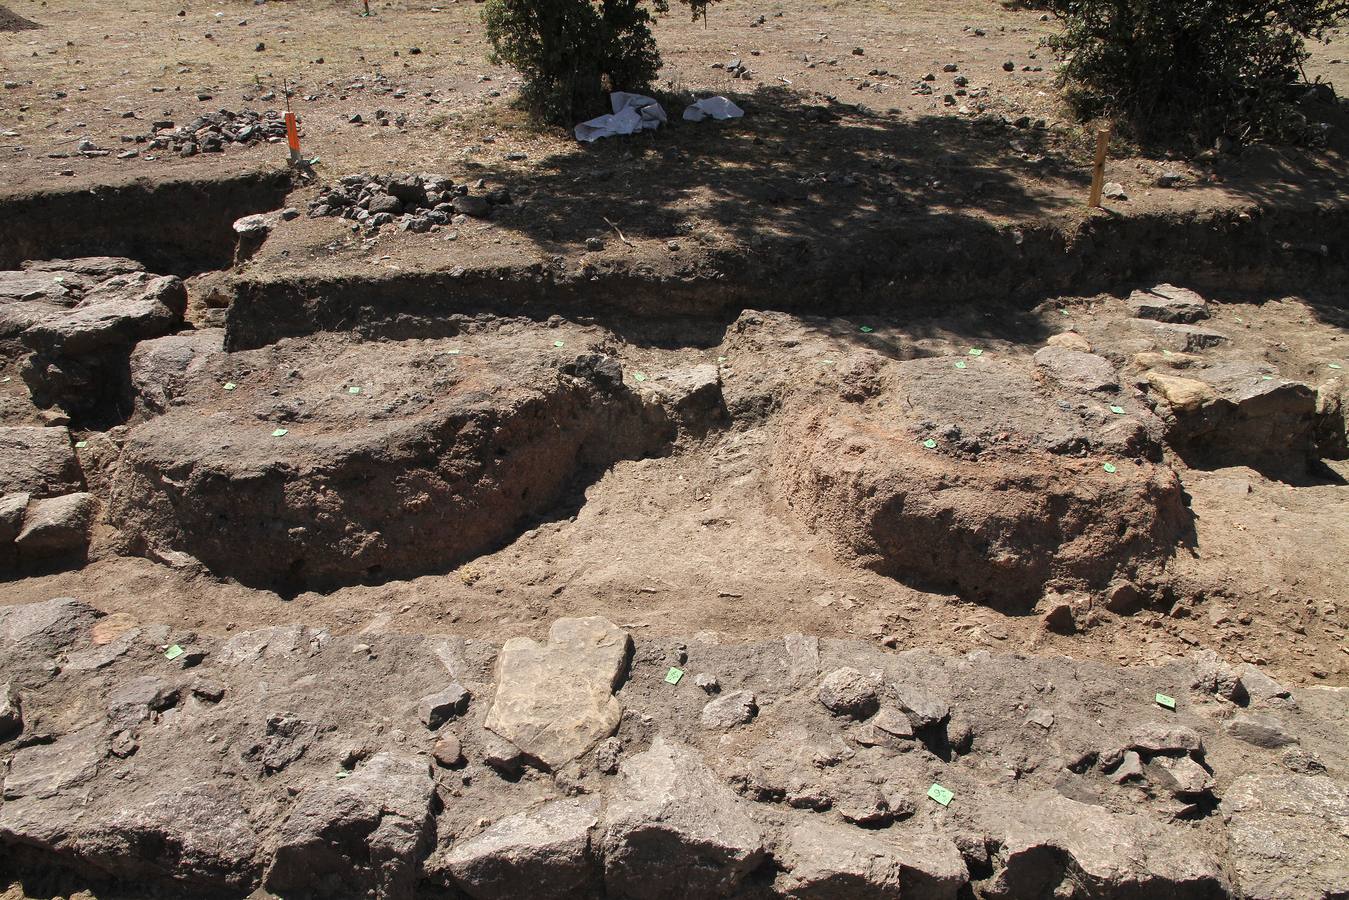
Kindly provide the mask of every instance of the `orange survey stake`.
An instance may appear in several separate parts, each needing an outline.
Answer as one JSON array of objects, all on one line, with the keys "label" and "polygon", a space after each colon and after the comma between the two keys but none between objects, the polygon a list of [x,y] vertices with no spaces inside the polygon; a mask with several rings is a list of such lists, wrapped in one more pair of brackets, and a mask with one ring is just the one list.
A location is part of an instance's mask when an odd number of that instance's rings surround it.
[{"label": "orange survey stake", "polygon": [[287,111],[284,116],[288,144],[290,149],[294,153],[298,153],[300,148],[298,134],[296,115],[292,111]]}]

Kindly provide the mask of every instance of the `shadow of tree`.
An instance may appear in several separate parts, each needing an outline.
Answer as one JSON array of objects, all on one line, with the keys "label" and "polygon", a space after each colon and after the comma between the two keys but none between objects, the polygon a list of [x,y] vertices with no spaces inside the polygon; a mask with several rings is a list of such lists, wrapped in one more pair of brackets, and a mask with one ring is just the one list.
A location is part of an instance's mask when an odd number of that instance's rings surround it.
[{"label": "shadow of tree", "polygon": [[785,87],[761,86],[752,93],[730,95],[747,112],[744,119],[690,123],[679,119],[688,97],[663,97],[672,122],[658,131],[580,145],[533,162],[529,174],[501,165],[484,165],[478,174],[489,182],[507,187],[517,202],[497,212],[496,224],[524,235],[545,251],[562,252],[587,239],[708,239],[717,231],[752,248],[758,240],[809,239],[845,242],[851,232],[918,213],[975,218],[1022,217],[1070,205],[1059,194],[1035,187],[1049,180],[1087,183],[1079,165],[1071,162],[1061,139],[1045,129],[1017,128],[995,114],[977,118],[931,115],[907,119],[833,101],[815,103]]}]

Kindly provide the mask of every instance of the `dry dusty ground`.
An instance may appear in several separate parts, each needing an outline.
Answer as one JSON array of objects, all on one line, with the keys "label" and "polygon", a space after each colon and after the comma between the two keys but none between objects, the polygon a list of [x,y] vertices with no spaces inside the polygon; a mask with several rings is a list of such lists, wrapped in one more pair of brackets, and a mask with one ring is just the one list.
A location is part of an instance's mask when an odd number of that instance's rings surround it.
[{"label": "dry dusty ground", "polygon": [[[65,415],[33,404],[29,384],[72,395],[66,376],[119,397],[96,415],[75,411],[69,439],[99,513],[86,563],[13,567],[0,607],[73,597],[148,635],[199,635],[216,659],[231,636],[297,621],[356,648],[387,639],[401,704],[427,679],[390,635],[451,635],[478,642],[484,692],[494,647],[515,636],[543,637],[559,617],[604,616],[638,644],[625,702],[647,710],[618,731],[628,751],[647,746],[654,731],[692,729],[702,692],[677,709],[649,685],[691,645],[783,708],[780,736],[813,720],[773,692],[783,634],[856,641],[831,650],[835,664],[884,650],[1029,655],[1025,679],[1095,683],[1066,659],[1155,667],[1205,650],[1270,672],[1311,709],[1349,684],[1349,468],[1343,448],[1349,313],[1329,271],[1297,291],[1204,278],[1207,306],[1197,332],[1154,330],[1127,305],[1133,282],[1083,297],[1025,283],[905,305],[906,276],[866,286],[869,313],[840,314],[839,296],[864,292],[845,275],[885,268],[865,238],[878,231],[987,236],[1156,222],[1147,239],[1162,246],[1187,222],[1335,205],[1344,194],[1344,129],[1316,150],[1176,148],[1168,157],[1115,142],[1109,173],[1130,195],[1102,213],[1083,210],[1090,134],[1059,109],[1040,15],[982,1],[721,3],[706,29],[674,17],[660,22],[662,98],[674,117],[693,94],[726,93],[749,115],[584,147],[511,108],[516,76],[487,62],[479,4],[353,6],[310,2],[85,4],[16,0],[9,8],[41,28],[0,32],[0,201],[138,179],[201,181],[283,165],[284,144],[266,143],[184,158],[135,141],[158,119],[183,124],[210,110],[279,110],[290,86],[316,176],[287,199],[302,215],[276,224],[256,255],[222,272],[185,272],[187,309],[143,316],[142,331],[99,348],[91,379],[67,343],[0,323],[0,426],[61,426]],[[1078,582],[1070,559],[1024,603],[1004,603],[940,585],[944,572],[895,570],[871,542],[905,503],[943,494],[913,484],[932,465],[940,486],[1001,476],[990,498],[1040,477],[1085,496],[1108,474],[1175,473],[1184,532],[1145,565]],[[223,325],[242,334],[240,298],[284,283],[340,285],[378,311],[408,273],[446,274],[503,271],[501,297],[449,298],[432,320],[331,319],[318,296],[272,338],[225,354]],[[510,309],[521,284],[568,275],[567,297],[636,274],[642,304],[712,288],[755,260],[787,260],[795,246],[817,275],[837,259],[844,283],[811,305],[739,286],[744,303],[678,317],[580,310],[543,288],[528,311]],[[302,214],[342,175],[439,172],[474,192],[508,191],[489,218],[459,218],[422,235]],[[564,790],[541,776],[501,785],[465,726],[472,778],[451,787],[489,809],[476,824],[457,806],[441,822],[441,849],[499,816]],[[998,758],[999,728],[1021,729],[1025,699],[966,698],[999,722],[977,746],[974,780],[1018,782],[1017,753],[1047,791],[1059,760],[1024,733]],[[931,517],[982,552],[1014,504],[978,499]],[[1180,394],[1233,378],[1247,391],[1286,387],[1273,406],[1229,415],[1215,394],[1189,410]],[[1071,386],[1034,356],[1052,343],[1095,353],[1068,361],[1109,385]],[[74,682],[36,686],[46,717],[78,716]],[[1240,742],[1209,732],[1223,792],[1244,764]],[[1337,32],[1308,71],[1333,83],[1343,75],[1349,40]],[[1340,229],[1291,250],[1309,271],[1342,254]],[[922,419],[918,371],[993,386],[937,388]],[[119,679],[160,656],[142,647],[114,663]],[[837,486],[859,485],[855,516],[826,499]],[[1147,528],[1152,509],[1118,514],[1120,536]],[[1103,730],[1130,728],[1144,707],[1094,721]],[[1309,747],[1332,748],[1320,725],[1299,719]],[[747,81],[712,66],[738,58],[753,72]],[[1100,691],[1125,691],[1130,675],[1113,668]],[[1196,829],[1220,849],[1226,839],[1211,817]],[[1342,753],[1322,748],[1332,777],[1344,779]],[[300,665],[283,676],[301,686],[323,680]],[[63,895],[28,884],[0,898]],[[731,734],[707,752],[752,751]],[[1139,588],[1136,602],[1116,603],[1124,578]],[[943,104],[960,74],[973,94]],[[141,761],[161,751],[146,725]],[[1051,449],[1051,417],[1070,435]],[[346,715],[328,690],[325,716]],[[382,512],[352,500],[387,498]]]}]

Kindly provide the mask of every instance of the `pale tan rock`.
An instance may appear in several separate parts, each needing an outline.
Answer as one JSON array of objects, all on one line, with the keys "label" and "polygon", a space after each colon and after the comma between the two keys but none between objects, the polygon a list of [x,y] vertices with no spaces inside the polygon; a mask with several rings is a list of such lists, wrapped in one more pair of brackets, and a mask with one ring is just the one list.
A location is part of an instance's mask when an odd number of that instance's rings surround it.
[{"label": "pale tan rock", "polygon": [[1204,405],[1217,399],[1217,393],[1213,387],[1198,380],[1169,375],[1153,371],[1147,374],[1147,383],[1177,412],[1192,412]]}]

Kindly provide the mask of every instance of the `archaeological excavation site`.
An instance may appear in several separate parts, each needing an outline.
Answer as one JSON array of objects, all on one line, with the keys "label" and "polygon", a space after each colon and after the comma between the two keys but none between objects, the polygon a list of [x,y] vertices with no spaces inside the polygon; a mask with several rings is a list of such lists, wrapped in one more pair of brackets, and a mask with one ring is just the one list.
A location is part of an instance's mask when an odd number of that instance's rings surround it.
[{"label": "archaeological excavation site", "polygon": [[[1349,111],[1333,90],[1349,64],[1349,33],[1309,30],[1297,85],[1282,85],[1280,130],[1204,120],[1168,143],[1131,124],[1125,109],[1085,118],[1071,100],[1085,53],[1067,3],[984,0],[684,1],[650,23],[663,66],[559,117],[520,47],[501,35],[540,0],[446,2],[4,0],[0,31],[0,900],[552,900],[1210,900],[1346,900],[1349,884]],[[654,7],[615,0],[549,0],[607,16]]]}]

